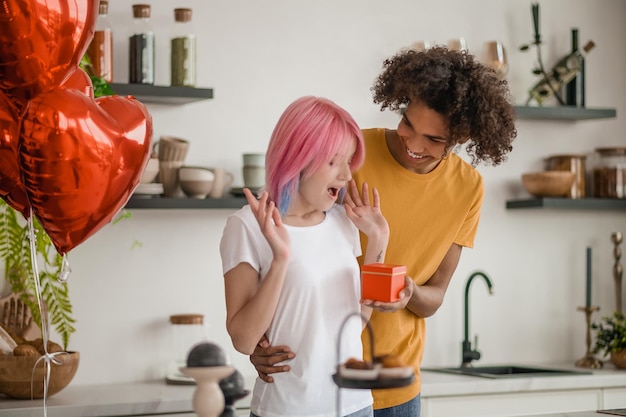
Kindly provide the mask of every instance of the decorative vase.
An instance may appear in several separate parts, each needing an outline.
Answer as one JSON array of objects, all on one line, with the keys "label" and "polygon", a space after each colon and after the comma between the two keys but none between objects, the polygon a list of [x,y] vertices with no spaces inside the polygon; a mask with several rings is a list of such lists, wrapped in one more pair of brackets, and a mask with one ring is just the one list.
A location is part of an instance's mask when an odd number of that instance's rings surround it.
[{"label": "decorative vase", "polygon": [[622,369],[626,369],[626,349],[622,349],[620,350],[615,350],[610,353],[610,360],[615,366],[616,367]]},{"label": "decorative vase", "polygon": [[223,393],[219,386],[219,381],[233,373],[235,369],[231,366],[209,366],[207,367],[184,367],[180,368],[181,373],[186,376],[193,378],[196,382],[196,388],[193,395],[192,404],[194,412],[200,417],[219,417],[224,410],[225,402]]}]

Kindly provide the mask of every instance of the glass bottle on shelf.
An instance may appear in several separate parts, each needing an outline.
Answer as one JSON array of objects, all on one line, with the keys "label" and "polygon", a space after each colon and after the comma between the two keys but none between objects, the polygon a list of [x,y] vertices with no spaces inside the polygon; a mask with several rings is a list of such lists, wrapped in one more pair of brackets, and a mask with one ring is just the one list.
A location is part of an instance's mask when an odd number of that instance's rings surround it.
[{"label": "glass bottle on shelf", "polygon": [[113,83],[113,37],[110,23],[108,17],[108,0],[100,0],[99,5],[99,11],[96,22],[93,38],[87,50],[87,55],[91,64],[94,76],[103,78],[107,83]]},{"label": "glass bottle on shelf", "polygon": [[546,77],[543,77],[533,85],[529,91],[529,96],[528,101],[534,100],[540,105],[555,94],[560,92],[564,86],[572,80],[579,73],[581,62],[581,58],[584,58],[585,54],[595,47],[595,43],[589,40],[582,50],[577,50],[569,53],[558,61],[549,72],[546,73]]},{"label": "glass bottle on shelf", "polygon": [[584,108],[585,106],[585,61],[584,56],[579,52],[578,33],[578,29],[574,28],[572,31],[572,53],[576,55],[579,61],[578,66],[578,71],[574,78],[566,84],[565,88],[566,104],[570,106],[574,106]]},{"label": "glass bottle on shelf", "polygon": [[171,39],[171,55],[170,59],[171,63],[171,86],[184,86],[193,87],[196,83],[196,39],[191,22],[192,14],[192,9],[188,8],[178,8],[174,10],[175,21]]},{"label": "glass bottle on shelf", "polygon": [[154,84],[155,78],[155,39],[150,20],[150,5],[146,4],[135,4],[133,7],[133,14],[132,31],[129,40],[129,83],[142,84]]}]

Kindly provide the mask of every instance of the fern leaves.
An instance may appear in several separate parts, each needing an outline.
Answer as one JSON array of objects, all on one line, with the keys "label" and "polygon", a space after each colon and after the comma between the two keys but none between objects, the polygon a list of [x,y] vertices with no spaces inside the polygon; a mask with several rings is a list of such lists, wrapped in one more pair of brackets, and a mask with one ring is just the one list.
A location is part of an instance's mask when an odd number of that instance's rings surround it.
[{"label": "fern leaves", "polygon": [[[28,227],[26,223],[5,201],[0,199],[0,256],[3,260],[5,271],[5,278],[9,283],[14,293],[19,294],[21,299],[29,308],[36,323],[41,327],[41,314],[36,295],[36,286],[31,258]],[[35,217],[34,221],[35,235],[35,246],[37,254],[37,264],[39,271],[39,282],[42,300],[48,308],[48,319],[54,329],[61,337],[65,351],[69,343],[70,335],[75,331],[72,307],[67,283],[57,280],[62,269],[63,259],[56,251],[50,239]]]}]

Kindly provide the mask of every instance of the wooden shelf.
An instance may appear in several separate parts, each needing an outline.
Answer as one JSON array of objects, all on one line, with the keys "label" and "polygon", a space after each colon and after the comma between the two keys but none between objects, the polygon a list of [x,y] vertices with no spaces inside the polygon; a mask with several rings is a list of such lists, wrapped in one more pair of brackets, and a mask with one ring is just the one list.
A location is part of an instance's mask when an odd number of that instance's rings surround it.
[{"label": "wooden shelf", "polygon": [[566,198],[531,198],[527,199],[511,200],[506,202],[506,209],[564,209],[587,210],[619,210],[626,211],[626,199],[613,199],[591,198],[574,199]]},{"label": "wooden shelf", "polygon": [[180,105],[213,98],[213,89],[207,88],[182,87],[174,86],[161,86],[142,84],[131,84],[111,83],[110,86],[115,94],[124,96],[129,95],[133,96],[143,103],[174,104]]},{"label": "wooden shelf", "polygon": [[204,199],[186,198],[147,197],[142,197],[132,196],[127,203],[125,209],[237,209],[243,207],[248,201],[243,197],[233,197],[229,196],[222,198],[208,198]]},{"label": "wooden shelf", "polygon": [[616,110],[608,108],[582,108],[570,106],[550,107],[515,106],[516,114],[518,119],[545,120],[568,120],[570,121],[609,118],[616,118]]}]

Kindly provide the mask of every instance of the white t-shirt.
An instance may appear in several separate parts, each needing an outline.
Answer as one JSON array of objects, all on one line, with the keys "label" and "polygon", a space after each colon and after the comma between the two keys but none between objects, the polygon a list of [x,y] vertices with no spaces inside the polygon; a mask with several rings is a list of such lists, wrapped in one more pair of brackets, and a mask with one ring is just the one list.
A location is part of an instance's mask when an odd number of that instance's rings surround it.
[{"label": "white t-shirt", "polygon": [[[361,332],[363,324],[357,315],[346,321],[341,337],[340,358],[337,344],[341,325],[349,314],[360,312],[360,273],[356,257],[361,254],[358,230],[346,215],[343,206],[337,205],[326,213],[324,221],[317,225],[308,227],[286,226],[290,238],[291,254],[287,273],[276,311],[267,333],[271,345],[288,345],[297,356],[290,361],[291,371],[273,374],[274,383],[266,383],[257,377],[251,401],[251,412],[262,417],[336,417],[336,396],[341,395],[342,415],[349,414],[373,404],[370,390],[338,389],[332,379],[337,364],[351,357],[362,359]],[[272,252],[248,205],[229,216],[221,239],[220,248],[224,274],[242,262],[247,262],[260,273],[261,281],[265,278],[272,259]]]}]

